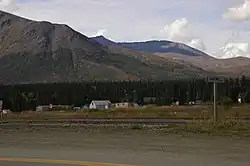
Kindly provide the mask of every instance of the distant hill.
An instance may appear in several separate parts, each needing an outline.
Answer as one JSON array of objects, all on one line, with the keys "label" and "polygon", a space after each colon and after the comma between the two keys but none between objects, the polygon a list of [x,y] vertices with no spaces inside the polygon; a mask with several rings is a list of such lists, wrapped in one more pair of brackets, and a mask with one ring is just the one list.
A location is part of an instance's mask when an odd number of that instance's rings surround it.
[{"label": "distant hill", "polygon": [[156,52],[161,53],[176,53],[184,55],[193,56],[208,56],[207,54],[203,52],[193,48],[181,43],[179,43],[163,40],[158,40],[160,41],[155,40],[142,42],[116,42],[109,40],[103,36],[99,36],[91,38],[103,45],[108,46],[118,46],[134,50],[141,51],[156,53]]},{"label": "distant hill", "polygon": [[[233,77],[237,77],[243,75],[250,76],[250,58],[238,57],[223,59],[217,59],[202,52],[196,49],[190,47],[184,44],[167,41],[157,41],[135,42],[115,42],[107,39],[103,36],[92,37],[91,39],[98,42],[103,45],[119,49],[124,52],[129,52],[128,50],[134,54],[141,51],[145,53],[152,54],[156,57],[160,57],[172,63],[176,63],[181,64],[186,66],[186,69],[191,69],[192,67],[196,67],[203,70],[210,72],[216,75],[220,75]],[[226,51],[230,51],[234,45],[229,44]],[[233,53],[241,53],[235,50],[238,48],[233,47]],[[248,45],[245,44],[243,48],[246,50]],[[192,65],[189,68],[188,65]]]},{"label": "distant hill", "polygon": [[172,59],[165,59],[150,53],[145,53],[128,49],[103,46],[103,45],[74,30],[67,25],[55,24],[43,21],[32,21],[0,10],[0,83],[9,84],[48,82],[68,82],[77,81],[110,80],[138,80],[147,79],[162,80],[172,78],[179,78],[202,77],[210,75],[214,75],[217,73],[204,70],[189,63],[177,62]]}]

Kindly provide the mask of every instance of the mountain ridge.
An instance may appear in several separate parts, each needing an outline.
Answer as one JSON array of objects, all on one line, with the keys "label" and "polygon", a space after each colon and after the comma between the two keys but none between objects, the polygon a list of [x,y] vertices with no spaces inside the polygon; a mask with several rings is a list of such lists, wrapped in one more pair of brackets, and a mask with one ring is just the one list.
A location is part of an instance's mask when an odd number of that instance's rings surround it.
[{"label": "mountain ridge", "polygon": [[90,38],[76,31],[67,25],[63,24],[55,24],[45,21],[34,21],[0,11],[0,84],[42,83],[61,82],[105,81],[138,80],[155,80],[180,79],[201,78],[209,76],[237,76],[246,73],[250,73],[250,61],[243,59],[236,59],[221,61],[206,55],[202,56],[183,56],[186,54],[176,53],[166,53],[139,51],[128,48],[121,47],[107,45],[103,45],[92,38]]},{"label": "mountain ridge", "polygon": [[184,55],[193,56],[209,56],[209,55],[201,51],[191,47],[187,45],[182,43],[174,42],[166,40],[153,40],[145,41],[139,42],[141,41],[135,42],[115,42],[106,38],[103,36],[95,36],[97,37],[92,37],[92,39],[98,42],[103,45],[108,46],[118,46],[126,48],[131,49],[138,51],[142,51],[154,53],[156,52],[163,53],[179,53]]},{"label": "mountain ridge", "polygon": [[[187,63],[192,65],[192,66],[200,68],[206,71],[212,72],[232,77],[236,77],[241,75],[250,76],[249,71],[250,73],[250,59],[246,57],[243,56],[220,59],[216,58],[205,53],[199,51],[195,56],[191,56],[179,51],[172,51],[167,50],[161,52],[157,52],[151,51],[154,55],[164,58],[166,60],[174,60],[175,62],[182,63]],[[118,42],[116,43],[110,40],[109,40],[102,36],[96,37],[92,38],[92,39],[97,41],[101,44],[106,45],[111,45],[117,47],[125,48],[140,51],[148,52],[148,50],[146,49],[135,49],[132,47],[128,47],[123,45],[124,43],[129,45],[134,43],[139,44],[137,43],[144,45],[145,43],[149,43],[152,42],[152,41],[134,42]],[[172,42],[170,41],[164,41],[162,42],[166,42],[171,45],[173,43],[174,43],[174,47],[177,43],[177,45],[185,46],[185,48],[191,48],[185,44]],[[163,40],[153,40],[153,42],[160,43]],[[102,43],[106,41],[111,44],[108,44]],[[180,49],[176,46],[175,49]],[[186,51],[191,51],[188,49],[186,49]],[[195,50],[194,47],[193,50]]]}]

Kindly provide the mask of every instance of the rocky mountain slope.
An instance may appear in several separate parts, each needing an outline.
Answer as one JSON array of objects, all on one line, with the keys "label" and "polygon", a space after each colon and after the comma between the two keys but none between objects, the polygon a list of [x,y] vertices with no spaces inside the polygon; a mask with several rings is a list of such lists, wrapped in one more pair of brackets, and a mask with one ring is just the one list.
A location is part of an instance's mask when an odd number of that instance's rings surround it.
[{"label": "rocky mountain slope", "polygon": [[209,75],[215,75],[216,73],[208,71],[188,63],[181,63],[152,54],[143,52],[133,51],[128,49],[108,47],[104,46],[93,40],[75,31],[66,25],[54,24],[47,22],[39,22],[26,19],[1,11],[0,12],[0,83],[10,84],[11,83],[26,83],[49,82],[61,82],[103,80],[114,80],[159,79],[178,78],[197,77]]},{"label": "rocky mountain slope", "polygon": [[218,59],[211,57],[204,56],[196,57],[188,56],[184,56],[180,54],[173,54],[159,53],[155,53],[155,55],[163,58],[167,60],[172,60],[174,59],[176,63],[187,63],[191,64],[196,67],[200,68],[206,71],[214,72],[218,74],[224,75],[227,77],[238,77],[243,75],[248,76],[250,76],[250,60],[249,58],[241,57],[225,59]]}]

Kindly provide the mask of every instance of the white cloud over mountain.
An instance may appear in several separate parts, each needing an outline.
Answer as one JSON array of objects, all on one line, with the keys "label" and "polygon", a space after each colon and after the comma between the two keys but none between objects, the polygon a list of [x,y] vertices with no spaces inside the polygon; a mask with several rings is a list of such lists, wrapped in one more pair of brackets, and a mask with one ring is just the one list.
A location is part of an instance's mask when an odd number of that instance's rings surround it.
[{"label": "white cloud over mountain", "polygon": [[165,27],[162,32],[164,32],[166,33],[169,40],[180,42],[183,42],[183,40],[187,40],[190,36],[190,31],[188,27],[189,22],[188,21],[186,18],[180,18],[182,19],[178,19],[174,21],[169,25],[165,26]]},{"label": "white cloud over mountain", "polygon": [[220,51],[224,54],[221,54],[222,56],[218,58],[223,58],[223,59],[227,58],[242,57],[246,57],[250,58],[250,47],[249,43],[227,43],[225,46],[220,49]]},{"label": "white cloud over mountain", "polygon": [[103,36],[107,31],[107,29],[101,29],[99,30],[98,30],[96,34],[93,36]]},{"label": "white cloud over mountain", "polygon": [[206,48],[202,40],[198,38],[194,38],[196,39],[192,39],[189,43],[186,44],[189,45],[191,47],[204,51],[206,51]]},{"label": "white cloud over mountain", "polygon": [[[220,58],[227,58],[242,57],[246,57],[250,58],[250,38],[247,37],[250,37],[248,31],[247,33],[246,31],[244,36],[249,36],[242,39],[239,35],[235,36],[232,37],[225,45],[220,48],[220,54],[217,56]],[[232,21],[239,25],[244,23],[250,19],[250,0],[243,0],[245,1],[241,4],[234,7],[230,7],[223,15],[223,17],[224,19]]]},{"label": "white cloud over mountain", "polygon": [[202,40],[194,35],[190,27],[189,26],[190,23],[189,22],[186,18],[182,18],[174,21],[170,24],[165,27],[161,32],[165,32],[167,36],[168,40],[184,43],[194,48],[195,48],[205,52],[206,48]]}]

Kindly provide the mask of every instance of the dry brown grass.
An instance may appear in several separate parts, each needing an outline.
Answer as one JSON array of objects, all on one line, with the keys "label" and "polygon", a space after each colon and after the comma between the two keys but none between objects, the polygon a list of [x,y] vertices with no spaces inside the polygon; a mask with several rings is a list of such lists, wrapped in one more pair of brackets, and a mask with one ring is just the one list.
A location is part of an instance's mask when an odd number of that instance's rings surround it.
[{"label": "dry brown grass", "polygon": [[[76,112],[70,111],[64,111],[42,112],[31,112],[15,113],[7,115],[4,115],[4,120],[42,120],[65,119],[71,119],[94,118],[154,118],[177,119],[211,119],[213,114],[213,110],[212,105],[200,105],[196,106],[181,106],[177,107],[165,106],[160,107],[152,106],[147,107],[143,108],[116,109],[104,110],[105,111],[95,110],[83,110]],[[220,120],[233,119],[241,119],[243,118],[250,119],[250,105],[243,105],[239,106],[235,106],[227,110],[222,107],[218,107],[218,116]]]},{"label": "dry brown grass", "polygon": [[194,56],[184,56],[180,54],[164,53],[155,53],[155,55],[159,56],[165,58],[163,59],[171,60],[175,59],[175,61],[180,63],[187,64],[191,64],[195,66],[203,69],[206,71],[214,72],[216,73],[225,74],[229,76],[238,76],[243,74],[245,75],[249,75],[250,62],[248,58],[244,58],[242,57],[238,58],[224,59],[216,59],[212,57],[206,56],[198,56],[200,57]]}]

